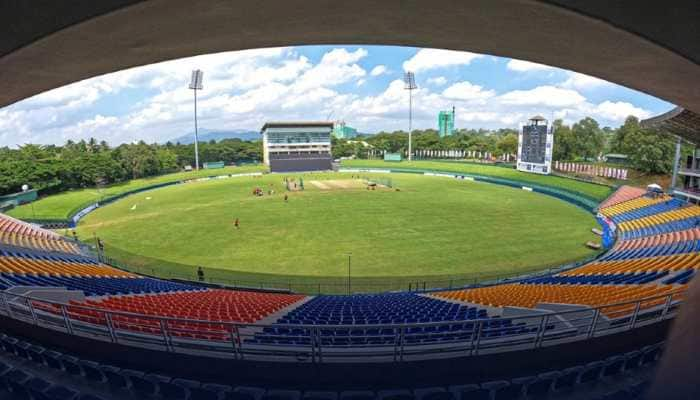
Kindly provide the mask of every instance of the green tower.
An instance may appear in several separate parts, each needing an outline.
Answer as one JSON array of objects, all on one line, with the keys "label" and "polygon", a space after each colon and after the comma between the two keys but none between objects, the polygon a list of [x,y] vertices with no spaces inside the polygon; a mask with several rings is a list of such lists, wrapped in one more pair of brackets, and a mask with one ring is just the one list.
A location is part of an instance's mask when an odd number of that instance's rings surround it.
[{"label": "green tower", "polygon": [[440,111],[438,117],[438,129],[440,137],[451,136],[455,130],[454,126],[455,118],[455,109],[453,106],[452,111]]}]

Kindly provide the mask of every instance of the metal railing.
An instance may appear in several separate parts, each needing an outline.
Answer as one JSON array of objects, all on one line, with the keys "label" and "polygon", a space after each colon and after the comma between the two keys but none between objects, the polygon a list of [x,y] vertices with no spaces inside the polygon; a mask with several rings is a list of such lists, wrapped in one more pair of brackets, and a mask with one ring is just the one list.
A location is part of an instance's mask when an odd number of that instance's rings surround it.
[{"label": "metal railing", "polygon": [[242,323],[175,318],[116,311],[50,301],[0,291],[0,314],[38,326],[97,340],[176,353],[203,355],[224,358],[312,363],[360,361],[365,362],[400,362],[436,358],[461,357],[544,347],[627,331],[675,317],[684,293],[680,292],[591,308],[577,308],[559,312],[546,312],[534,309],[528,314],[491,318],[419,323],[331,325]]}]

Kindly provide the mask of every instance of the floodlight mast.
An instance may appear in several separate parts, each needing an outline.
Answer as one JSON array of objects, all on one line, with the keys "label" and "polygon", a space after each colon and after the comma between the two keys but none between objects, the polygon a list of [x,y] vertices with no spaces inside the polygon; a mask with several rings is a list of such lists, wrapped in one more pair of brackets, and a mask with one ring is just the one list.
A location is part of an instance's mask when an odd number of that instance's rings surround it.
[{"label": "floodlight mast", "polygon": [[202,84],[203,78],[203,71],[199,70],[193,70],[191,76],[191,81],[188,89],[194,90],[194,114],[195,136],[194,146],[195,148],[195,169],[199,171],[198,139],[198,134],[197,111],[197,90],[202,90],[203,88]]},{"label": "floodlight mast", "polygon": [[409,114],[408,145],[408,158],[410,162],[412,159],[412,91],[418,88],[415,82],[415,76],[413,72],[407,71],[404,75],[404,82],[405,84],[404,89],[409,90]]}]

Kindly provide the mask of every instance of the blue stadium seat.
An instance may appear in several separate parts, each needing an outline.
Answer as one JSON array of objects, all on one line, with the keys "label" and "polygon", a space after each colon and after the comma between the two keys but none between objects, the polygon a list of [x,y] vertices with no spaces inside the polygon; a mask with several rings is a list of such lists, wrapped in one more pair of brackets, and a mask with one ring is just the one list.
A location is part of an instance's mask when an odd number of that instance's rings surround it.
[{"label": "blue stadium seat", "polygon": [[429,387],[427,388],[414,389],[414,393],[417,400],[456,400],[454,394],[442,387]]},{"label": "blue stadium seat", "polygon": [[46,352],[46,349],[40,346],[36,345],[31,345],[28,349],[29,358],[36,363],[45,364],[45,361],[44,352]]},{"label": "blue stadium seat", "polygon": [[623,222],[646,217],[657,214],[674,210],[682,207],[686,204],[683,200],[675,199],[670,199],[664,202],[651,205],[639,208],[609,217],[617,224]]},{"label": "blue stadium seat", "polygon": [[60,359],[63,366],[64,371],[72,375],[77,376],[82,376],[83,373],[78,358],[73,356],[64,354]]},{"label": "blue stadium seat", "polygon": [[382,390],[377,393],[377,400],[415,400],[415,396],[409,390],[405,389],[393,389],[391,390]]},{"label": "blue stadium seat", "polygon": [[375,393],[371,391],[365,390],[353,390],[349,391],[344,391],[340,393],[340,400],[375,400]]},{"label": "blue stadium seat", "polygon": [[593,285],[599,284],[604,285],[644,284],[660,279],[669,274],[669,271],[651,271],[653,272],[631,273],[608,274],[590,275],[559,275],[531,278],[520,281],[521,284],[569,284],[574,285],[578,284]]},{"label": "blue stadium seat", "polygon": [[546,396],[553,392],[557,380],[561,375],[561,371],[549,371],[538,374],[536,382],[531,383],[527,389],[527,395],[532,398],[541,398]]},{"label": "blue stadium seat", "polygon": [[605,364],[601,376],[606,377],[614,376],[619,374],[623,372],[624,370],[626,359],[623,355],[618,355],[609,357],[605,361],[604,359]]},{"label": "blue stadium seat", "polygon": [[174,291],[204,290],[202,287],[149,278],[117,278],[95,277],[73,277],[36,275],[26,275],[2,273],[1,275],[6,281],[18,286],[37,286],[64,287],[70,290],[82,290],[88,296],[119,295],[149,293],[162,293]]},{"label": "blue stadium seat", "polygon": [[[233,388],[231,386],[211,383],[204,383],[201,390],[210,392],[215,394],[217,399],[221,399],[228,398],[227,395],[232,392]],[[200,400],[199,398],[193,397],[192,400]],[[201,400],[209,399],[207,397]]]},{"label": "blue stadium seat", "polygon": [[481,388],[478,384],[465,384],[463,385],[458,385],[450,386],[448,389],[454,396],[456,400],[490,400],[490,392]]},{"label": "blue stadium seat", "polygon": [[557,379],[555,383],[554,389],[556,392],[564,390],[570,390],[580,383],[579,378],[581,374],[584,370],[584,366],[575,366],[573,367],[567,368],[561,371],[561,375]]},{"label": "blue stadium seat", "polygon": [[301,392],[294,390],[283,390],[271,389],[266,392],[261,398],[261,400],[300,400],[301,396]]},{"label": "blue stadium seat", "polygon": [[44,361],[45,365],[56,370],[63,370],[64,368],[61,359],[63,356],[63,354],[52,350],[48,350],[43,353]]},{"label": "blue stadium seat", "polygon": [[[322,346],[360,346],[393,345],[397,337],[395,329],[364,328],[363,325],[413,323],[446,322],[488,318],[486,310],[418,295],[413,293],[391,293],[387,294],[336,296],[318,296],[298,307],[279,319],[274,326],[265,328],[252,339],[247,339],[247,343],[256,344],[273,344],[293,346],[310,346],[310,331],[281,325],[313,324],[322,325],[348,325],[348,329],[324,329],[320,331]],[[458,324],[460,326],[446,324],[442,326],[416,327],[406,330],[404,339],[407,344],[418,344],[470,339],[475,325]],[[512,328],[511,320],[499,319],[489,324],[490,333],[500,335]]]},{"label": "blue stadium seat", "polygon": [[5,375],[12,370],[11,366],[4,363],[4,362],[0,361],[0,391],[2,390],[6,390],[8,389],[7,384],[7,382],[5,378]]},{"label": "blue stadium seat", "polygon": [[29,398],[29,394],[26,387],[26,383],[34,377],[21,369],[12,369],[4,374],[3,378],[7,386],[13,394],[13,397],[17,397],[18,399],[25,398]]},{"label": "blue stadium seat", "polygon": [[79,392],[64,386],[59,385],[55,385],[44,391],[47,397],[52,400],[75,400],[79,396]]},{"label": "blue stadium seat", "polygon": [[510,380],[510,385],[503,388],[495,392],[494,400],[513,400],[522,398],[525,394],[530,384],[534,383],[538,378],[535,376],[524,376],[522,377],[514,378]]},{"label": "blue stadium seat", "polygon": [[678,220],[656,225],[649,226],[642,228],[633,230],[623,231],[618,234],[619,239],[627,240],[636,239],[648,236],[656,235],[678,231],[696,228],[700,226],[700,217],[690,217],[684,219]]},{"label": "blue stadium seat", "polygon": [[120,368],[110,365],[100,365],[99,368],[106,378],[109,385],[112,390],[125,390],[131,388],[131,383],[127,375],[122,374]]},{"label": "blue stadium seat", "polygon": [[579,378],[579,383],[585,383],[594,382],[600,379],[602,373],[605,366],[605,362],[601,361],[595,361],[589,363],[585,365],[583,370]]},{"label": "blue stadium seat", "polygon": [[260,400],[265,392],[265,390],[260,388],[255,387],[243,386],[239,386],[234,388],[231,392],[227,393],[226,399],[231,400]]},{"label": "blue stadium seat", "polygon": [[35,377],[26,382],[26,388],[32,400],[50,400],[50,397],[46,394],[46,390],[52,385],[51,382],[45,380],[40,378]]},{"label": "blue stadium seat", "polygon": [[83,394],[79,396],[78,400],[106,400],[102,397],[101,397],[91,394]]},{"label": "blue stadium seat", "polygon": [[143,379],[151,382],[156,385],[159,396],[167,399],[180,400],[186,400],[188,395],[188,391],[185,387],[174,384],[171,377],[157,374],[146,374]]},{"label": "blue stadium seat", "polygon": [[157,384],[145,378],[145,372],[128,369],[124,369],[120,371],[120,374],[128,378],[131,384],[130,386],[132,390],[136,395],[145,397],[156,396],[158,388]]},{"label": "blue stadium seat", "polygon": [[93,258],[81,255],[60,253],[44,251],[37,249],[23,248],[21,249],[0,244],[0,256],[10,257],[25,258],[42,261],[50,261],[67,262],[87,264],[97,265],[100,263]]},{"label": "blue stadium seat", "polygon": [[106,383],[107,379],[106,377],[100,368],[100,364],[96,362],[87,360],[82,360],[82,359],[78,361],[78,364],[81,368],[83,372],[83,375],[87,380],[98,383]]},{"label": "blue stadium seat", "polygon": [[338,400],[338,393],[331,391],[307,391],[302,395],[302,400]]}]

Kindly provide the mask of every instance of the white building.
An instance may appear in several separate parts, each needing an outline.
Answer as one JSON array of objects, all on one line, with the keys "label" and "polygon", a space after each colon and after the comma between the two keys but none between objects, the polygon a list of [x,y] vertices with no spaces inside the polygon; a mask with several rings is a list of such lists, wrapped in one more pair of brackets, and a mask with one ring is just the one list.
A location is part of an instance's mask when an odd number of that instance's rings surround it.
[{"label": "white building", "polygon": [[333,129],[333,122],[269,122],[265,123],[261,130],[263,137],[263,155],[264,163],[270,167],[271,172],[315,171],[332,169],[331,141],[331,133]]}]

